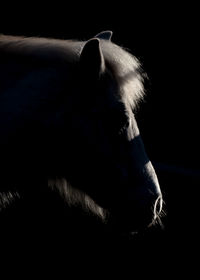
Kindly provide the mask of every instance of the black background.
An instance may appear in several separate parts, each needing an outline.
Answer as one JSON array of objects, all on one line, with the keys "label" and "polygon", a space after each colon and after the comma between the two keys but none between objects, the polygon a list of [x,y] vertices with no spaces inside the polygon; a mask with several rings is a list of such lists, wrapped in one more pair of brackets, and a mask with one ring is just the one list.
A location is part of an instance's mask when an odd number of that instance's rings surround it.
[{"label": "black background", "polygon": [[[103,30],[113,30],[113,42],[126,48],[140,60],[149,78],[145,83],[147,95],[136,116],[142,137],[149,157],[155,164],[166,204],[167,215],[163,220],[165,227],[164,231],[155,231],[153,238],[151,233],[138,241],[141,246],[142,252],[140,258],[144,253],[145,266],[148,262],[148,256],[151,260],[150,264],[155,271],[157,266],[162,267],[163,274],[168,273],[173,277],[175,270],[179,276],[187,272],[190,274],[194,273],[196,253],[198,245],[197,230],[199,223],[198,210],[198,190],[200,182],[199,143],[199,84],[197,55],[198,25],[197,8],[192,3],[188,4],[147,4],[143,1],[139,4],[134,2],[114,4],[110,7],[102,2],[90,4],[68,3],[62,4],[58,2],[42,6],[27,2],[23,7],[11,6],[7,8],[1,7],[0,33],[18,35],[53,37],[57,38],[86,40]],[[133,243],[130,247],[134,251]]]}]

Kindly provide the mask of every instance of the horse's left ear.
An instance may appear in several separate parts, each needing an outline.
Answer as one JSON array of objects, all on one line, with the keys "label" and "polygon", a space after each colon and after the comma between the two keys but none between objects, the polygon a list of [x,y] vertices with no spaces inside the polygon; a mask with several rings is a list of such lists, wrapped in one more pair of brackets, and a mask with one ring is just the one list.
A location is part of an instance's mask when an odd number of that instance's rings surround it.
[{"label": "horse's left ear", "polygon": [[82,50],[80,57],[80,64],[83,71],[83,74],[89,75],[91,77],[95,78],[99,78],[101,73],[103,73],[105,66],[105,64],[103,54],[100,45],[100,40],[96,38],[94,38],[88,41],[87,41]]}]

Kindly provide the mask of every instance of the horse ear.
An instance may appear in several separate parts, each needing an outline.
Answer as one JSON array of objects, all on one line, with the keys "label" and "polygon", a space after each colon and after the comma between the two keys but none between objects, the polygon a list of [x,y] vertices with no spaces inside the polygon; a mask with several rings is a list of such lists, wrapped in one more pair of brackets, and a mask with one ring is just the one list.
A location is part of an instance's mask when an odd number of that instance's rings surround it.
[{"label": "horse ear", "polygon": [[96,38],[90,39],[92,40],[87,41],[82,50],[80,57],[80,63],[81,67],[84,72],[83,73],[87,74],[94,77],[99,78],[100,74],[104,71],[105,65],[104,59],[100,45],[100,40]]},{"label": "horse ear", "polygon": [[107,40],[109,40],[110,41],[113,34],[113,32],[108,30],[109,31],[103,31],[97,34],[95,37],[96,38]]}]

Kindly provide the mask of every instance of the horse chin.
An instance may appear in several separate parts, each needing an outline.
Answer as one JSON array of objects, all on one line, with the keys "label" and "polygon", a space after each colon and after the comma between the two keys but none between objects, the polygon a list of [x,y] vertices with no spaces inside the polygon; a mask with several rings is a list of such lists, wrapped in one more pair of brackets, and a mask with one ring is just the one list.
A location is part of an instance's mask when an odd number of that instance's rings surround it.
[{"label": "horse chin", "polygon": [[146,232],[153,228],[158,224],[161,225],[161,222],[159,217],[143,217],[139,216],[125,217],[118,217],[113,215],[109,222],[112,231],[113,231],[119,235],[124,237],[133,238],[138,235],[141,235]]}]

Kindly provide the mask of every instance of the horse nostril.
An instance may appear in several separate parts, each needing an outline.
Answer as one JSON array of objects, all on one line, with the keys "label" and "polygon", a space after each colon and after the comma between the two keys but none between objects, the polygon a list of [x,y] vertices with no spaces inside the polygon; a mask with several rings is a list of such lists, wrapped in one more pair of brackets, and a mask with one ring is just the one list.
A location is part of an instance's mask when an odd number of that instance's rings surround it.
[{"label": "horse nostril", "polygon": [[162,207],[163,201],[161,196],[159,196],[156,201],[154,205],[154,218],[156,219],[158,217],[162,210]]}]

